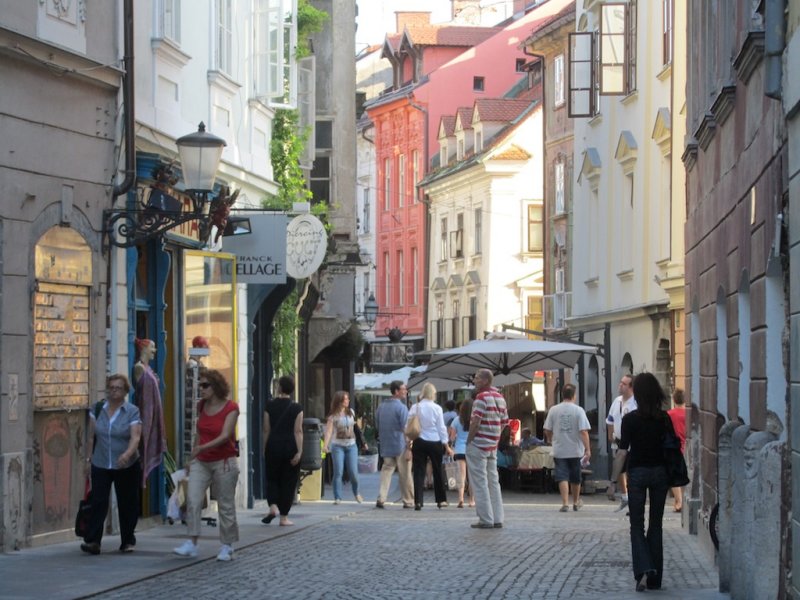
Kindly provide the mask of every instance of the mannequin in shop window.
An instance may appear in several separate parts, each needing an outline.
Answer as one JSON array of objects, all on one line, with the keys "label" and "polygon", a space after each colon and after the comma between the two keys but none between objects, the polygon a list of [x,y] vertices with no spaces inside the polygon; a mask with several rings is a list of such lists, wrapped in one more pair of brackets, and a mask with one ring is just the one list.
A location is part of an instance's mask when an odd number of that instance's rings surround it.
[{"label": "mannequin in shop window", "polygon": [[158,377],[149,365],[156,352],[155,344],[152,340],[136,338],[135,343],[137,355],[137,361],[134,366],[133,373],[136,402],[141,414],[142,424],[142,432],[141,439],[143,484],[147,482],[148,475],[162,462],[162,454],[167,450],[163,412]]}]

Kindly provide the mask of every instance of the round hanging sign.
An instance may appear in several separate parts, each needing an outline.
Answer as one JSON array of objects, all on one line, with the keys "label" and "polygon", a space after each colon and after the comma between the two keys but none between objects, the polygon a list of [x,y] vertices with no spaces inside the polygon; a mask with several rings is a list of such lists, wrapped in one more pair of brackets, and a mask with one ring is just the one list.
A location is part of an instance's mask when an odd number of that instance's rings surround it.
[{"label": "round hanging sign", "polygon": [[327,249],[327,236],[324,226],[320,220],[311,214],[303,214],[294,218],[287,226],[287,244],[286,273],[296,279],[304,279],[316,272],[324,259]]}]

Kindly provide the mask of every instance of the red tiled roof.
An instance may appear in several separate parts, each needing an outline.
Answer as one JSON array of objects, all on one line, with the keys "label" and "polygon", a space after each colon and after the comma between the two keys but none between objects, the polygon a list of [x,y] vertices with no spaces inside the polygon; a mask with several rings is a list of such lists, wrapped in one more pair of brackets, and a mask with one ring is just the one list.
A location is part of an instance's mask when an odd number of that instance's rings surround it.
[{"label": "red tiled roof", "polygon": [[462,129],[472,129],[473,107],[461,107],[457,109],[457,113],[456,117],[460,116]]},{"label": "red tiled roof", "polygon": [[486,27],[439,25],[407,27],[405,31],[412,44],[427,46],[447,46],[470,47],[477,45],[501,31],[501,27]]},{"label": "red tiled roof", "polygon": [[454,135],[454,130],[456,117],[453,115],[443,115],[440,120],[440,128],[444,127],[445,136],[449,137]]},{"label": "red tiled roof", "polygon": [[475,100],[475,108],[481,122],[509,122],[513,120],[518,116],[530,105],[530,101],[526,100],[501,98],[483,98]]}]

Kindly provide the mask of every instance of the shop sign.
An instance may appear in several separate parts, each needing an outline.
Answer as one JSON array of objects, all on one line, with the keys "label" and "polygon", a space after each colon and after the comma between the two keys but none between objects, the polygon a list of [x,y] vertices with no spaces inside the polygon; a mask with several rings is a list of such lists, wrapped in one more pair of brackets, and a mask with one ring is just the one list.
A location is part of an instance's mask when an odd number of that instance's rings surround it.
[{"label": "shop sign", "polygon": [[324,226],[321,221],[311,214],[304,214],[296,217],[289,223],[287,230],[287,274],[296,279],[304,279],[314,274],[322,263],[327,250],[327,236]]},{"label": "shop sign", "polygon": [[286,262],[287,228],[287,215],[280,213],[247,213],[252,233],[223,237],[223,251],[236,254],[236,282],[250,284],[282,284],[286,282],[287,269]]},{"label": "shop sign", "polygon": [[413,343],[385,343],[373,342],[370,345],[371,359],[371,365],[413,365],[414,353],[414,347]]}]

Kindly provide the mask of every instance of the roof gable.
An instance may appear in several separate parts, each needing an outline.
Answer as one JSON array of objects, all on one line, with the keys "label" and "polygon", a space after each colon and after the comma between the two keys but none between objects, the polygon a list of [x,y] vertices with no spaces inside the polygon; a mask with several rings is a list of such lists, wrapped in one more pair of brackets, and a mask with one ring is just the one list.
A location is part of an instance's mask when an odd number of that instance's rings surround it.
[{"label": "roof gable", "polygon": [[474,108],[472,114],[472,124],[480,122],[500,122],[505,123],[513,121],[529,107],[531,102],[527,100],[503,98],[480,98],[475,101]]},{"label": "roof gable", "polygon": [[454,135],[455,123],[456,118],[452,115],[443,115],[440,120],[439,131],[437,140],[443,137],[450,137]]},{"label": "roof gable", "polygon": [[472,128],[473,118],[473,109],[470,107],[459,107],[457,111],[455,119],[455,126],[454,130],[457,132]]}]

